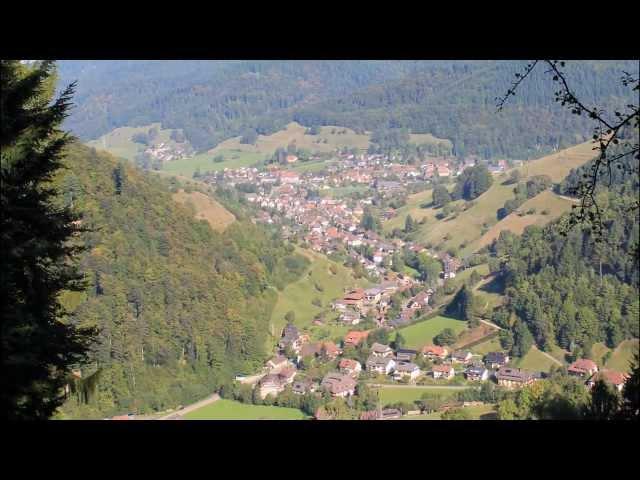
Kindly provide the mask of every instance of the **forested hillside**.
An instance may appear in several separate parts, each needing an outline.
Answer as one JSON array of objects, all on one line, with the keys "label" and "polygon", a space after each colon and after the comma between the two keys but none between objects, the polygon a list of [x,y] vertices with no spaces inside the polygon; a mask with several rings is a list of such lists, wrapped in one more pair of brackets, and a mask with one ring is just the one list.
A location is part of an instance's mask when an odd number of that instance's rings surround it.
[{"label": "forested hillside", "polygon": [[400,77],[419,68],[426,68],[421,62],[354,61],[84,61],[59,61],[59,72],[61,86],[78,79],[78,89],[74,100],[78,106],[66,125],[84,140],[94,139],[120,126],[141,126],[161,121],[163,128],[182,129],[193,146],[201,151],[214,147],[223,140],[240,135],[270,134],[282,128],[291,121],[291,108],[307,103],[347,94],[372,83]]},{"label": "forested hillside", "polygon": [[[518,355],[525,353],[533,341],[543,350],[549,350],[558,345],[578,356],[589,356],[594,343],[603,342],[611,349],[627,338],[638,338],[640,326],[638,247],[640,239],[637,209],[631,209],[639,195],[638,160],[629,155],[624,162],[629,168],[618,171],[613,175],[611,187],[602,187],[598,197],[604,228],[604,240],[598,243],[588,226],[576,227],[564,238],[559,220],[542,228],[536,226],[528,227],[521,238],[504,231],[491,247],[500,264],[494,264],[505,287],[507,306],[495,314],[494,321],[503,326],[511,328],[513,335],[503,339],[507,346],[513,345],[514,353]],[[559,188],[564,193],[569,193],[584,171],[592,166],[590,161],[572,174]]]},{"label": "forested hillside", "polygon": [[[66,125],[85,140],[95,139],[119,126],[137,127],[161,121],[163,128],[183,129],[187,138],[197,150],[204,151],[231,137],[241,136],[249,143],[254,143],[257,134],[269,135],[294,120],[307,127],[335,125],[374,132],[373,138],[397,140],[400,128],[415,133],[429,133],[453,142],[455,155],[475,154],[488,158],[499,157],[526,158],[585,141],[592,133],[587,118],[572,115],[553,102],[554,84],[541,70],[532,75],[502,113],[496,114],[495,98],[506,93],[523,62],[507,61],[186,61],[105,61],[83,62],[61,61],[60,68],[61,86],[78,79],[77,107]],[[606,61],[592,62],[569,62],[568,75],[581,97],[590,105],[627,104],[629,91],[619,81],[623,70],[637,72],[637,62]]]},{"label": "forested hillside", "polygon": [[[402,79],[368,87],[343,98],[331,100],[302,108],[295,113],[294,119],[305,126],[332,124],[374,131],[410,130],[414,133],[427,133],[452,140],[454,155],[476,154],[486,158],[505,157],[521,159],[538,156],[555,148],[564,148],[583,141],[591,136],[591,125],[586,118],[572,115],[554,102],[555,85],[550,76],[541,71],[535,71],[501,113],[496,113],[496,97],[503,96],[510,87],[516,73],[527,62],[509,61],[486,61],[482,62],[453,62],[433,65],[430,69]],[[587,104],[610,105],[623,105],[628,103],[630,91],[621,84],[620,79],[624,70],[637,72],[637,62],[568,62],[568,76],[580,96]]]},{"label": "forested hillside", "polygon": [[174,201],[162,180],[120,163],[108,154],[75,144],[69,150],[65,161],[68,168],[55,180],[62,193],[59,200],[83,214],[82,226],[91,230],[75,238],[88,248],[79,261],[87,282],[86,292],[64,294],[62,301],[71,312],[70,320],[79,324],[97,326],[100,330],[99,339],[92,351],[92,362],[81,366],[82,379],[78,384],[78,395],[88,394],[89,404],[78,403],[74,394],[62,409],[65,416],[91,418],[130,411],[143,412],[171,407],[202,398],[235,373],[252,371],[264,361],[270,314],[278,295],[270,285],[273,279],[295,279],[304,267],[305,260],[292,253],[292,249],[241,217],[222,233],[214,232],[205,220],[195,220],[189,210]]}]

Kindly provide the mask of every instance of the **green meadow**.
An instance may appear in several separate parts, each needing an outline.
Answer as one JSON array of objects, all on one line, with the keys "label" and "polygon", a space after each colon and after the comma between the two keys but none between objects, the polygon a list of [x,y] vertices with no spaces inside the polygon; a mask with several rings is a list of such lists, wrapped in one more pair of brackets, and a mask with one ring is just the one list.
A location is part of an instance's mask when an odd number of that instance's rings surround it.
[{"label": "green meadow", "polygon": [[306,418],[305,414],[298,409],[273,406],[264,406],[260,405],[246,404],[236,401],[221,399],[217,401],[185,415],[184,419],[191,420],[301,420]]}]

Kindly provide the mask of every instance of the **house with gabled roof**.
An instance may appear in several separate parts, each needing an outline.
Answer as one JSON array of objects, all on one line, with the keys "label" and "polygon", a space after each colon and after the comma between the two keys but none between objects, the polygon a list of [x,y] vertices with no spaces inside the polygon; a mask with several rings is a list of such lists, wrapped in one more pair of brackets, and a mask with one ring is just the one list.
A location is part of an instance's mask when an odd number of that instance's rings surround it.
[{"label": "house with gabled roof", "polygon": [[570,365],[567,370],[568,374],[570,375],[582,377],[589,378],[598,371],[598,365],[592,360],[583,358],[577,360]]},{"label": "house with gabled roof", "polygon": [[426,357],[431,360],[436,359],[434,358],[444,359],[448,356],[449,352],[447,348],[442,346],[427,344],[422,349],[422,354]]},{"label": "house with gabled roof", "polygon": [[333,397],[345,397],[354,395],[356,386],[356,381],[351,376],[335,372],[326,374],[322,381],[321,387],[327,390]]},{"label": "house with gabled roof", "polygon": [[407,378],[411,381],[415,380],[421,373],[420,368],[415,364],[411,362],[401,361],[397,361],[393,375],[395,380],[399,380],[403,378]]},{"label": "house with gabled roof", "polygon": [[368,337],[369,330],[365,331],[351,331],[346,334],[343,341],[345,346],[351,346],[355,347],[358,345]]},{"label": "house with gabled roof", "polygon": [[343,358],[339,363],[339,369],[341,373],[356,377],[358,376],[362,369],[361,365],[358,361],[353,359]]},{"label": "house with gabled roof", "polygon": [[449,364],[443,364],[439,365],[432,365],[432,375],[434,379],[444,378],[445,379],[449,379],[453,378],[455,374],[455,370],[453,366]]},{"label": "house with gabled roof", "polygon": [[587,380],[586,384],[588,388],[593,388],[597,380],[601,380],[611,385],[620,392],[623,390],[625,384],[629,377],[629,375],[612,370],[608,369],[603,369],[603,370],[596,372]]},{"label": "house with gabled roof", "polygon": [[508,363],[510,359],[508,355],[502,352],[488,352],[484,359],[485,364],[489,367],[493,369],[502,367]]},{"label": "house with gabled roof", "polygon": [[366,363],[367,371],[372,372],[388,375],[388,374],[392,373],[397,363],[390,357],[386,357],[371,355],[368,359]]},{"label": "house with gabled roof", "polygon": [[521,388],[534,382],[536,379],[532,373],[528,371],[517,368],[501,367],[496,373],[496,378],[499,385],[509,389],[516,388]]}]

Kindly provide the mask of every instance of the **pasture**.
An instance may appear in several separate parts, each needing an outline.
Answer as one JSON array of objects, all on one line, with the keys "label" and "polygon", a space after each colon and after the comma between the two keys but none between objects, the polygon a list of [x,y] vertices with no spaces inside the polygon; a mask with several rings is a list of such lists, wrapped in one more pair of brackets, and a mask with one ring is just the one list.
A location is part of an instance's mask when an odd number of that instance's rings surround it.
[{"label": "pasture", "polygon": [[217,401],[185,415],[185,420],[301,420],[306,418],[304,413],[298,409],[281,407],[246,404],[231,400],[221,399]]},{"label": "pasture", "polygon": [[435,316],[435,317],[404,327],[398,330],[405,339],[407,348],[411,348],[418,349],[422,347],[426,344],[433,343],[433,337],[437,335],[445,328],[452,328],[457,335],[467,327],[467,322],[443,316]]},{"label": "pasture", "polygon": [[224,231],[226,227],[235,221],[235,217],[214,199],[203,193],[195,191],[187,193],[182,189],[172,195],[173,199],[179,203],[185,205],[189,208],[193,208],[194,214],[196,219],[201,219],[206,220],[215,231]]}]

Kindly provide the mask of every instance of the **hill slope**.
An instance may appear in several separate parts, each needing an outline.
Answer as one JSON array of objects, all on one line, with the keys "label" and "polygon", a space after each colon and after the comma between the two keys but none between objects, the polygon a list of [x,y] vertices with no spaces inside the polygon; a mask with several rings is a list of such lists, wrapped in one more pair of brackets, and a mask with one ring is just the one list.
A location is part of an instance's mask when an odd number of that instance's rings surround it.
[{"label": "hill slope", "polygon": [[288,247],[249,222],[235,222],[222,233],[214,232],[207,221],[193,219],[191,211],[176,202],[160,179],[116,162],[112,156],[76,144],[69,150],[66,162],[68,168],[55,180],[63,193],[59,201],[70,203],[83,214],[83,225],[91,230],[78,238],[88,248],[79,261],[86,278],[87,289],[83,294],[63,294],[63,302],[71,312],[70,321],[97,326],[101,332],[92,354],[92,363],[81,367],[85,379],[98,370],[97,387],[88,405],[78,405],[73,398],[62,409],[63,414],[77,418],[93,418],[125,411],[149,412],[190,402],[206,395],[238,371],[249,371],[261,365],[267,353],[264,348],[270,316],[276,297],[269,285],[273,278],[296,277],[296,272],[286,272],[286,258],[296,257]]}]

